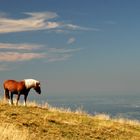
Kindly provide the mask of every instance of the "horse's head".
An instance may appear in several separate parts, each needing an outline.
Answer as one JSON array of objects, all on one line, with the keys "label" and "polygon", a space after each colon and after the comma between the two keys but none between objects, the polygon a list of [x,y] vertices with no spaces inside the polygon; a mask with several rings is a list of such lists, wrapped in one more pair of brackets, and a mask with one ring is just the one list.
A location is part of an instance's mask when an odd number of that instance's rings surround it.
[{"label": "horse's head", "polygon": [[41,94],[41,91],[40,82],[36,82],[36,87],[35,85],[34,89],[38,94]]}]

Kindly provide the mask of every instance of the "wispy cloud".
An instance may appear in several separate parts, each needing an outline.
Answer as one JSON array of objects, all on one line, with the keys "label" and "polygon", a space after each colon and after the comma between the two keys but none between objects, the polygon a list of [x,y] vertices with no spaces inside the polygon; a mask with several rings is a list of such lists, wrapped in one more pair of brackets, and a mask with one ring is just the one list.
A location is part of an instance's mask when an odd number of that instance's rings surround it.
[{"label": "wispy cloud", "polygon": [[90,31],[102,31],[98,28],[94,28],[84,27],[78,25],[70,24],[67,24],[63,25],[64,27],[70,30],[77,30]]},{"label": "wispy cloud", "polygon": [[0,52],[0,62],[15,62],[24,61],[28,61],[34,59],[45,58],[46,56],[46,54],[42,53],[26,53],[12,52]]},{"label": "wispy cloud", "polygon": [[72,54],[49,54],[48,57],[47,61],[50,62],[64,61],[68,60],[71,56],[72,58]]},{"label": "wispy cloud", "polygon": [[68,39],[67,44],[71,44],[75,42],[77,40],[73,37],[72,37]]},{"label": "wispy cloud", "polygon": [[43,45],[32,44],[24,43],[23,44],[21,43],[17,44],[19,43],[14,44],[10,43],[0,43],[0,62],[14,62],[23,61],[27,61],[35,59],[44,58],[46,57],[44,53],[40,53],[32,52],[36,50],[41,50],[42,47],[43,49]]},{"label": "wispy cloud", "polygon": [[40,61],[41,59],[43,64],[45,62],[49,63],[61,61],[66,61],[70,59],[75,53],[81,50],[81,48],[77,48],[71,49],[64,47],[66,48],[49,48],[43,45],[33,44],[27,44],[29,43],[24,44],[0,43],[0,71],[8,71],[12,69],[16,69],[16,64],[21,63],[19,64],[23,64],[20,62],[34,61],[39,59]]},{"label": "wispy cloud", "polygon": [[[74,54],[76,52],[81,50],[81,48],[77,48],[71,49],[65,47],[57,48],[51,48],[45,45],[40,44],[24,43],[5,43],[1,42],[0,45],[0,71],[8,70],[9,68],[8,64],[9,64],[13,65],[15,62],[18,63],[30,61],[39,59],[49,63],[54,62],[61,61],[65,61],[71,58]],[[64,21],[58,21],[58,17],[57,13],[53,12],[25,12],[20,14],[24,14],[24,17],[19,18],[19,17],[14,18],[9,16],[5,13],[0,13],[0,34],[6,34],[10,33],[28,31],[47,30],[51,32],[53,31],[59,33],[68,33],[72,31],[85,31],[94,30],[91,28],[83,27],[81,26],[69,23],[65,23]],[[67,40],[67,45],[73,43],[77,40],[73,37],[72,37]]]},{"label": "wispy cloud", "polygon": [[59,48],[48,48],[48,53],[47,58],[48,62],[49,62],[64,61],[69,59],[69,58],[73,56],[73,52],[74,53],[81,50],[81,48],[73,49]]},{"label": "wispy cloud", "polygon": [[35,30],[50,29],[55,28],[59,26],[59,23],[57,22],[51,22],[47,20],[49,20],[57,17],[57,14],[53,12],[42,12],[36,13],[37,12],[33,13],[23,13],[27,15],[27,17],[25,18],[18,19],[14,19],[2,16],[1,18],[0,16],[0,33],[6,33],[15,32],[28,31]]},{"label": "wispy cloud", "polygon": [[6,33],[19,32],[28,31],[41,30],[56,29],[56,31],[61,31],[61,33],[65,30],[74,30],[95,31],[99,31],[99,29],[95,28],[81,27],[83,26],[75,25],[70,23],[66,23],[59,21],[51,21],[54,19],[58,17],[57,13],[53,12],[25,12],[24,14],[28,17],[16,19],[7,17],[6,14],[2,13],[0,15],[0,34]]},{"label": "wispy cloud", "polygon": [[[63,61],[68,59],[72,56],[74,52],[79,51],[82,49],[80,48],[73,49],[63,48],[47,48],[43,45],[27,44],[16,44],[4,43],[0,43],[0,51],[1,49],[0,56],[0,62],[21,62],[33,60],[38,59],[44,59],[48,62]],[[36,51],[34,53],[34,50],[38,50]]]},{"label": "wispy cloud", "polygon": [[48,48],[48,51],[51,53],[69,53],[79,51],[82,49],[80,48],[73,49],[59,48]]},{"label": "wispy cloud", "polygon": [[17,43],[18,44],[14,43],[16,44],[4,43],[0,43],[0,49],[4,49],[13,50],[29,50],[27,51],[32,50],[34,50],[39,49],[43,47],[43,45],[30,44],[24,43],[19,44]]}]

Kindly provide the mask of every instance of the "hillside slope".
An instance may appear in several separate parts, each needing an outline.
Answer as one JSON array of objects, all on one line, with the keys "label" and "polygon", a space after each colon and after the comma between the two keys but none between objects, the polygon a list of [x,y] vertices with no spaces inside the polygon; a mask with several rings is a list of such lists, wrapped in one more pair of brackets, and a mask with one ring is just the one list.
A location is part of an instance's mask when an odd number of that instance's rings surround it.
[{"label": "hillside slope", "polygon": [[139,122],[120,119],[111,119],[106,115],[89,116],[89,115],[79,113],[75,113],[68,111],[61,110],[48,107],[28,106],[29,107],[19,106],[10,106],[1,102],[0,103],[0,140],[19,140],[17,139],[24,140],[92,140],[96,139],[101,140],[139,140],[140,138],[140,126]]}]

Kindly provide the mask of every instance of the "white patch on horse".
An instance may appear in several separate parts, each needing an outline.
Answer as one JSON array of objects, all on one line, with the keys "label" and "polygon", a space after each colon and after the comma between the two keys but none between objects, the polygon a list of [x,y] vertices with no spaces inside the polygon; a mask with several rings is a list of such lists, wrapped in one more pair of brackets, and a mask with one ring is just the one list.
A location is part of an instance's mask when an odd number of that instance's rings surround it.
[{"label": "white patch on horse", "polygon": [[27,89],[32,88],[32,87],[37,85],[35,84],[39,81],[32,79],[24,79],[25,85]]}]

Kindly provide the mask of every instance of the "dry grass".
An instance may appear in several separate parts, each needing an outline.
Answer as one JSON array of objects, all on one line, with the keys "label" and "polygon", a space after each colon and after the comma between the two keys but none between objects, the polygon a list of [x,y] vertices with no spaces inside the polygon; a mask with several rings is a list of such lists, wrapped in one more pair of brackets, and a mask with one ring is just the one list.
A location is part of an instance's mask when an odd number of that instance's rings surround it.
[{"label": "dry grass", "polygon": [[27,108],[21,105],[17,106],[10,106],[0,101],[0,140],[19,140],[17,139],[24,140],[97,140],[95,139],[102,140],[139,140],[140,136],[140,123],[137,121],[127,120],[120,118],[115,119],[111,119],[110,116],[104,114],[100,114],[93,116],[86,114],[81,108],[73,112],[69,109],[60,108],[56,108],[52,107],[47,104],[43,105],[38,105],[34,102],[28,104]]},{"label": "dry grass", "polygon": [[25,129],[19,130],[21,129],[17,128],[14,124],[5,123],[2,123],[0,127],[0,140],[27,140],[29,136],[29,134],[27,130]]}]

